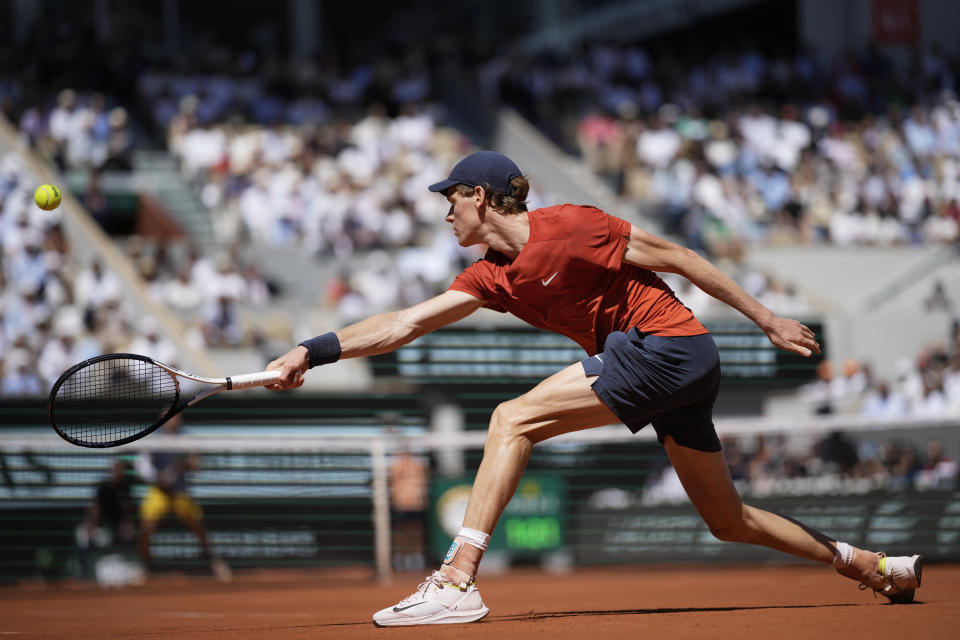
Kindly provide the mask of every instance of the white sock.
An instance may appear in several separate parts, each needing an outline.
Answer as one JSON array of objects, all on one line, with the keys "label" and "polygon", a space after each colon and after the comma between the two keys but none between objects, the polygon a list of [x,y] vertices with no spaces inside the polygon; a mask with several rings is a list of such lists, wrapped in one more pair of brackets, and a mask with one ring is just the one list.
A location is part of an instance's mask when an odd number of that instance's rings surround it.
[{"label": "white sock", "polygon": [[459,531],[456,537],[462,538],[465,541],[482,551],[485,551],[489,545],[490,535],[478,530],[462,527]]},{"label": "white sock", "polygon": [[833,562],[833,566],[840,568],[848,567],[852,565],[854,558],[854,547],[844,542],[836,541],[836,554]]}]

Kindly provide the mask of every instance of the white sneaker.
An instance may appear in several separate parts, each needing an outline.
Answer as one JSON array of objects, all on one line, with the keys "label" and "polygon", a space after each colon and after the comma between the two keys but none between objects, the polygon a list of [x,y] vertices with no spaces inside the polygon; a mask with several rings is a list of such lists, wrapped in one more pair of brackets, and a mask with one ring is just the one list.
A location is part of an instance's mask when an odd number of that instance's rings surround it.
[{"label": "white sneaker", "polygon": [[414,593],[393,606],[380,610],[373,615],[373,621],[376,626],[403,626],[427,624],[452,624],[474,622],[486,616],[490,611],[483,603],[475,581],[467,585],[456,585],[446,581],[438,571],[434,571],[417,589]]},{"label": "white sneaker", "polygon": [[892,557],[885,557],[880,560],[878,570],[883,575],[885,584],[879,592],[895,603],[909,603],[913,602],[915,591],[920,586],[922,575],[922,556],[916,555],[909,557],[904,556]]},{"label": "white sneaker", "polygon": [[837,569],[840,574],[861,581],[860,589],[870,589],[888,598],[891,602],[900,604],[913,602],[915,590],[920,587],[922,575],[922,557],[918,555],[890,557],[881,552],[874,572],[861,573],[852,567],[843,570]]}]

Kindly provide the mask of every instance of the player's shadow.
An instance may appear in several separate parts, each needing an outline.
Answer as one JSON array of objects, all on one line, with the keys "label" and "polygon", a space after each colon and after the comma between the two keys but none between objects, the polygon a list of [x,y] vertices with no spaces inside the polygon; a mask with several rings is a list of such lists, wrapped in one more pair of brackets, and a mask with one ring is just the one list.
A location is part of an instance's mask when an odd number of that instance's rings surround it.
[{"label": "player's shadow", "polygon": [[501,621],[506,622],[510,621],[535,620],[572,617],[631,615],[643,615],[685,613],[718,612],[746,611],[776,609],[809,609],[833,607],[854,607],[862,605],[850,603],[839,603],[837,604],[791,605],[741,606],[719,607],[656,608],[642,609],[591,610],[541,612],[531,612],[524,614],[492,616],[485,619],[492,622]]},{"label": "player's shadow", "polygon": [[[808,609],[839,607],[857,607],[865,605],[853,603],[838,603],[836,604],[784,605],[714,607],[662,608],[606,610],[589,610],[542,612],[536,612],[532,611],[525,614],[516,614],[493,616],[489,616],[475,623],[532,621],[571,617],[607,616],[626,615],[645,615],[679,613],[722,612],[767,610]],[[322,627],[347,626],[362,626],[369,625],[369,621],[357,622],[330,623],[315,625]],[[890,606],[903,606],[890,603],[884,603]],[[920,600],[911,604],[924,604]]]}]

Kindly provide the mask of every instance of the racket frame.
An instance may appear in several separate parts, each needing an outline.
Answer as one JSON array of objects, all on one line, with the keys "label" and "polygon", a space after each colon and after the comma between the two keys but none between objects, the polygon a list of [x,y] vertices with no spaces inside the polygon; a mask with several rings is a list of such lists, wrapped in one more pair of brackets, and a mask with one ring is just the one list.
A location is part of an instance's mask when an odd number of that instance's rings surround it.
[{"label": "racket frame", "polygon": [[[280,371],[266,371],[221,378],[210,378],[189,373],[144,355],[127,353],[113,353],[93,357],[76,364],[65,371],[54,384],[48,398],[48,417],[53,428],[64,440],[78,446],[90,448],[108,448],[118,446],[132,442],[148,435],[185,409],[212,395],[230,390],[263,386],[277,382],[281,376]],[[78,371],[94,364],[112,360],[136,360],[153,364],[170,374],[175,386],[176,395],[173,401],[173,406],[154,423],[137,433],[117,440],[101,443],[79,440],[66,434],[59,426],[54,417],[54,407],[57,393],[66,380]],[[181,390],[179,377],[210,385],[212,387],[197,394],[188,401],[179,403]]]}]

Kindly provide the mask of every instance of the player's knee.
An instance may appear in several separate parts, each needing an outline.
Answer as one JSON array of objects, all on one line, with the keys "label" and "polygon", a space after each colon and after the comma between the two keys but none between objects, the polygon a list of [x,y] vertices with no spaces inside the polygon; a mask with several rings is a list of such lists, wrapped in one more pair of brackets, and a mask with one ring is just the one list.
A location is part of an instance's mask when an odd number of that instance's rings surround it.
[{"label": "player's knee", "polygon": [[710,525],[710,531],[713,536],[721,541],[732,542],[738,542],[743,540],[744,530],[728,523],[723,524]]},{"label": "player's knee", "polygon": [[521,419],[521,415],[515,401],[510,401],[499,404],[492,413],[488,435],[488,440],[493,439],[512,439],[523,435],[520,429]]},{"label": "player's knee", "polygon": [[712,535],[721,541],[732,542],[747,542],[751,531],[742,511],[736,514],[732,513],[719,517],[714,517],[707,520],[707,524]]}]

